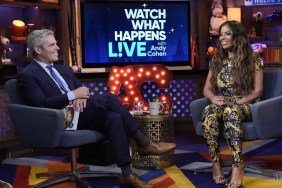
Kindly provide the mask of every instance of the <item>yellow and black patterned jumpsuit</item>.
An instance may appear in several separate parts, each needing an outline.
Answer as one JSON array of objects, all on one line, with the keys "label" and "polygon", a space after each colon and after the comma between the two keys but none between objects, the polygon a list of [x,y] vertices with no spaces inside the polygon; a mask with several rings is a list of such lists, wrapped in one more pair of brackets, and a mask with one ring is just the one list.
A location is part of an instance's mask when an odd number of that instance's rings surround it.
[{"label": "yellow and black patterned jumpsuit", "polygon": [[[243,136],[242,121],[251,120],[251,111],[250,109],[252,104],[236,104],[229,106],[222,106],[214,104],[209,104],[211,105],[206,106],[202,114],[202,124],[203,134],[206,140],[209,150],[211,156],[212,162],[219,162],[220,158],[219,141],[218,142],[219,134],[219,122],[223,121],[224,125],[224,129],[227,142],[231,150],[232,160],[232,166],[237,167],[242,167],[244,166],[242,158],[242,138]],[[222,70],[220,72],[217,77],[217,85],[221,95],[234,102],[236,100],[240,99],[244,94],[243,92],[237,91],[232,80],[231,75],[232,63],[228,59],[224,61]],[[261,62],[257,60],[255,68],[257,71],[262,69]],[[255,101],[256,103],[259,99]]]}]

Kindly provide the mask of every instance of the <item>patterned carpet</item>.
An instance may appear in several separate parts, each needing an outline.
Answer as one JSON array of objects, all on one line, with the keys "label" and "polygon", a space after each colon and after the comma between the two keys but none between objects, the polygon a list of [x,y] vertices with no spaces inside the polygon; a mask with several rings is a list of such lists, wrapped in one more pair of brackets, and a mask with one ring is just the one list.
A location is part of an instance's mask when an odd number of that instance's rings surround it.
[{"label": "patterned carpet", "polygon": [[[189,143],[184,144],[181,140],[182,144],[177,144],[174,157],[175,165],[165,169],[149,171],[134,169],[137,174],[139,174],[142,179],[153,184],[158,188],[215,188],[226,187],[222,185],[215,185],[212,179],[212,174],[210,171],[194,174],[193,169],[203,166],[209,166],[209,155],[206,146],[203,142],[194,144]],[[51,157],[47,156],[41,156],[39,157],[26,157],[10,159],[5,159],[0,166],[0,180],[6,181],[13,185],[14,188],[29,188],[33,185],[44,180],[35,178],[35,173],[40,172],[63,170],[67,170],[69,166],[64,156]],[[245,162],[250,162],[266,160],[272,162],[271,170],[272,168],[282,176],[282,140],[266,140],[264,141],[260,141],[244,142],[244,158]],[[265,188],[282,187],[282,178],[278,180],[259,175],[245,173],[244,180],[244,188]],[[94,188],[118,188],[118,181],[117,177],[100,177],[98,178],[86,178]],[[90,166],[91,170],[100,170],[120,173],[120,171],[114,164],[106,167],[98,166]],[[70,182],[54,186],[56,188],[79,188],[83,187],[82,185]],[[224,141],[223,140],[221,150],[223,158],[227,160],[229,159],[229,150]],[[224,172],[227,173],[229,169],[227,167]]]}]

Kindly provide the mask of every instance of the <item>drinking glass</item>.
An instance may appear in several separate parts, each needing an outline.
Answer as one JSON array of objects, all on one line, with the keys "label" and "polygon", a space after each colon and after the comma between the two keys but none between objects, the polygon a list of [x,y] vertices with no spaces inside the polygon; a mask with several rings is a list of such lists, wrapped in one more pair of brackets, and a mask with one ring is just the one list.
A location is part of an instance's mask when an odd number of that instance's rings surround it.
[{"label": "drinking glass", "polygon": [[139,102],[135,101],[133,104],[133,114],[136,115],[143,115],[144,107],[144,102],[142,101],[137,101]]}]

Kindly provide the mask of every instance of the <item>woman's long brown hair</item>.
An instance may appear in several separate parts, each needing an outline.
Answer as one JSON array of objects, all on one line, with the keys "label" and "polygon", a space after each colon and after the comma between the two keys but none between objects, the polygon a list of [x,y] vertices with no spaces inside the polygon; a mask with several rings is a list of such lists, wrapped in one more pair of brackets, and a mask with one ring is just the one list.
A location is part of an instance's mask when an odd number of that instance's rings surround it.
[{"label": "woman's long brown hair", "polygon": [[[233,41],[233,56],[231,60],[233,65],[232,70],[232,77],[236,88],[241,91],[245,93],[250,93],[253,88],[253,81],[255,69],[255,63],[259,60],[257,55],[254,53],[244,27],[240,23],[236,21],[227,21],[221,25],[219,29],[219,34],[222,27],[225,26],[229,27],[232,33]],[[217,76],[221,69],[223,65],[223,61],[228,58],[228,51],[222,47],[222,46],[218,39],[217,44],[218,48],[218,52],[213,56],[212,61],[210,68],[211,72],[212,72],[211,83],[215,92],[217,89]]]}]

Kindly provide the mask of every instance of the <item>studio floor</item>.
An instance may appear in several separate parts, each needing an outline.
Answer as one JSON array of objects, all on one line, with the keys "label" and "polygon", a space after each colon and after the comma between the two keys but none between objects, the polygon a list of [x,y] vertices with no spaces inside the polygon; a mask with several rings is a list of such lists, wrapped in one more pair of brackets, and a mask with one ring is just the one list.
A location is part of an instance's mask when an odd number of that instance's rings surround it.
[{"label": "studio floor", "polygon": [[[146,170],[134,169],[134,172],[138,174],[145,181],[152,183],[158,188],[208,188],[226,187],[223,185],[216,185],[212,180],[212,173],[208,171],[195,174],[193,169],[203,166],[207,166],[211,165],[209,155],[203,138],[196,136],[192,124],[176,124],[174,141],[178,145],[174,152],[174,165],[164,169],[154,170]],[[43,180],[35,178],[35,173],[47,171],[67,169],[69,165],[67,156],[65,150],[57,151],[37,151],[33,153],[14,158],[8,158],[3,160],[0,166],[0,180],[8,182],[15,188],[28,188]],[[262,141],[244,142],[244,160],[247,162],[252,162],[266,160],[272,163],[268,168],[274,169],[282,178],[282,140],[266,140]],[[255,175],[251,173],[245,173],[244,178],[244,188],[263,188],[282,187],[282,180],[267,177],[260,175]],[[92,187],[111,188],[119,188],[117,177],[98,177],[94,178],[87,178]],[[106,166],[90,165],[90,170],[113,172],[120,173],[120,169],[114,164]],[[223,159],[230,160],[228,146],[226,145],[225,140],[221,140],[221,151]],[[71,183],[73,182],[52,186],[58,188],[78,188],[83,187],[80,183]],[[223,173],[227,173],[231,169],[226,168]]]}]

